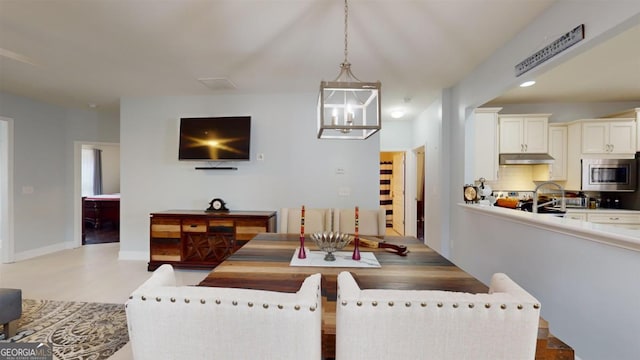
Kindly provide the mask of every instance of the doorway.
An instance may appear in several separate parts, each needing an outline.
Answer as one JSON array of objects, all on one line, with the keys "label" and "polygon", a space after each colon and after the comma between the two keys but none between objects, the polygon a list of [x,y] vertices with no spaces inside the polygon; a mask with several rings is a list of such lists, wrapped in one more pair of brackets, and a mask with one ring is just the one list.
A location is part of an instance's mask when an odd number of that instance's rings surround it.
[{"label": "doorway", "polygon": [[425,190],[425,146],[421,146],[413,150],[414,151],[416,162],[416,237],[420,240],[424,242],[425,206],[424,196]]},{"label": "doorway", "polygon": [[81,245],[95,244],[111,242],[119,242],[120,167],[120,145],[116,143],[90,142],[75,142],[75,191],[78,205],[75,216],[76,244]]},{"label": "doorway", "polygon": [[13,120],[9,118],[0,117],[0,262],[5,263],[10,263],[14,261],[13,215],[13,168]]},{"label": "doorway", "polygon": [[405,152],[380,152],[380,206],[385,209],[387,234],[392,235],[405,236]]}]

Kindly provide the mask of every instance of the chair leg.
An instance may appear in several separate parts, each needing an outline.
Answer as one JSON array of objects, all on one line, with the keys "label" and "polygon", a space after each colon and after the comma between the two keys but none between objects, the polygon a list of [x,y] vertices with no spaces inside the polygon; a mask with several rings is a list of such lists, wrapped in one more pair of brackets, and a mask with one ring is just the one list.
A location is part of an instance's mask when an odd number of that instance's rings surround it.
[{"label": "chair leg", "polygon": [[8,339],[16,335],[18,327],[18,319],[11,321],[10,322],[3,325],[3,333],[5,337],[5,339]]}]

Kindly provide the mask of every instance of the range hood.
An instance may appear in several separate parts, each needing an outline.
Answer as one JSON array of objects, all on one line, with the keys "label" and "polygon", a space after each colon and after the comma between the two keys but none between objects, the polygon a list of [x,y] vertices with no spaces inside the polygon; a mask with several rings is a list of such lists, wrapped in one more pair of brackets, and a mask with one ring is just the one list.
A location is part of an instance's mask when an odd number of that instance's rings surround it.
[{"label": "range hood", "polygon": [[542,153],[515,153],[511,154],[499,154],[499,165],[522,165],[545,164],[552,164],[555,159],[548,154]]}]

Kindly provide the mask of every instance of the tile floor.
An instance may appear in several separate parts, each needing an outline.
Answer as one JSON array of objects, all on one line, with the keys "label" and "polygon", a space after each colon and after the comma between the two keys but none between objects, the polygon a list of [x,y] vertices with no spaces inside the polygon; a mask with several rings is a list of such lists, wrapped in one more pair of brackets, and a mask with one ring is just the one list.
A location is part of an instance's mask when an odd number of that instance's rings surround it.
[{"label": "tile floor", "polygon": [[[131,292],[149,277],[151,273],[146,270],[146,261],[126,261],[118,260],[119,243],[108,243],[83,246],[79,248],[62,251],[32,259],[9,264],[0,264],[0,287],[7,288],[20,288],[23,292],[23,298],[69,301],[98,302],[109,303],[124,303]],[[184,285],[193,285],[199,283],[209,271],[203,270],[175,270],[178,283]],[[109,359],[113,360],[132,360],[130,345],[128,344]]]},{"label": "tile floor", "polygon": [[[118,260],[119,243],[105,243],[88,245],[10,264],[0,264],[0,288],[22,288],[23,298],[110,303],[124,303],[131,292],[147,279],[151,275],[146,269],[147,261],[130,261]],[[177,284],[186,285],[196,285],[208,274],[208,270],[184,270],[176,269]],[[110,358],[110,360],[132,360],[130,342]],[[387,228],[387,235],[398,235],[392,230]]]}]

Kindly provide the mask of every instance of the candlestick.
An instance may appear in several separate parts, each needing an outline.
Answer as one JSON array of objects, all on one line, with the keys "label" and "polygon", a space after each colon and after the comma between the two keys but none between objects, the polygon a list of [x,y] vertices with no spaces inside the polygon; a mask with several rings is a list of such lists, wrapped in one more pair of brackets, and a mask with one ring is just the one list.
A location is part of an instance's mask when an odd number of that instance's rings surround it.
[{"label": "candlestick", "polygon": [[354,246],[354,250],[352,255],[352,259],[355,260],[360,260],[361,258],[359,250],[359,209],[357,205],[355,208],[355,231]]},{"label": "candlestick", "polygon": [[301,219],[300,240],[300,248],[298,254],[298,258],[301,259],[305,259],[306,257],[306,253],[304,247],[304,234],[305,214],[305,208],[303,204],[301,211]]}]

